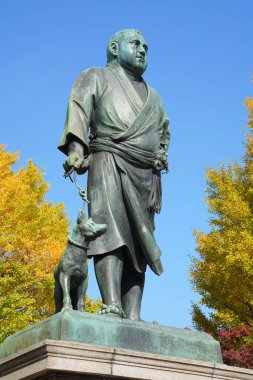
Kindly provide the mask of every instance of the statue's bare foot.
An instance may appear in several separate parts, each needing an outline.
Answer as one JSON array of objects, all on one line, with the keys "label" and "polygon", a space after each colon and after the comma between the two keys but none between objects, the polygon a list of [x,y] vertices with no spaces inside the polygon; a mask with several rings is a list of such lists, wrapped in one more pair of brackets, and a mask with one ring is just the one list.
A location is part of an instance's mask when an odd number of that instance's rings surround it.
[{"label": "statue's bare foot", "polygon": [[116,304],[106,305],[104,303],[101,309],[98,313],[101,315],[104,315],[117,316],[121,318],[125,318],[125,314],[122,308],[120,307]]}]

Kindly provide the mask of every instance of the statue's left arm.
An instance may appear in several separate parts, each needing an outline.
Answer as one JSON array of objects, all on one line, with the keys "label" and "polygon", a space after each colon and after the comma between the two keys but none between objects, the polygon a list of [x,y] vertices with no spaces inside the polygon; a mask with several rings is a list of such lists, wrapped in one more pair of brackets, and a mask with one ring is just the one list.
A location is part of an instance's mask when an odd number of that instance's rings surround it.
[{"label": "statue's left arm", "polygon": [[161,125],[160,130],[160,145],[167,153],[168,149],[170,140],[170,138],[169,121],[167,117],[165,117],[165,118]]},{"label": "statue's left arm", "polygon": [[160,149],[156,156],[157,162],[157,169],[160,170],[164,170],[168,173],[168,150],[170,139],[169,121],[166,115],[166,113],[162,102],[160,98],[160,120],[159,127],[160,145]]}]

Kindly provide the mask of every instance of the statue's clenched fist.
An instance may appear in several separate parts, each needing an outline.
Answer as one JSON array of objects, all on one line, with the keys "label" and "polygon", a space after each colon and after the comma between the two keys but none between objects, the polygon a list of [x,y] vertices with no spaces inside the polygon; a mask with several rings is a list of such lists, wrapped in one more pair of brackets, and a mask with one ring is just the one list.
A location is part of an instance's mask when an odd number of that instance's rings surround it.
[{"label": "statue's clenched fist", "polygon": [[77,173],[78,174],[83,174],[88,170],[92,160],[92,155],[87,155],[89,156],[85,157],[84,156],[83,148],[79,143],[73,142],[69,145],[69,150],[68,157],[63,164],[64,169],[65,173],[69,173],[73,168]]}]

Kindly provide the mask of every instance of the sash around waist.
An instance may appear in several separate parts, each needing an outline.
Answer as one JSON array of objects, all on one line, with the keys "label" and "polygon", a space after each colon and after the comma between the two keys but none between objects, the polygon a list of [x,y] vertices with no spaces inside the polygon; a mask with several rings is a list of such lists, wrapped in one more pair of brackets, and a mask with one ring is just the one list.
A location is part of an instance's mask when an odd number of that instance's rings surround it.
[{"label": "sash around waist", "polygon": [[104,137],[105,138],[97,138],[90,142],[89,149],[89,153],[94,153],[103,151],[116,154],[128,162],[135,165],[140,165],[146,168],[152,168],[154,163],[154,159],[155,153],[133,146],[125,141],[117,143],[112,140],[112,139]]}]

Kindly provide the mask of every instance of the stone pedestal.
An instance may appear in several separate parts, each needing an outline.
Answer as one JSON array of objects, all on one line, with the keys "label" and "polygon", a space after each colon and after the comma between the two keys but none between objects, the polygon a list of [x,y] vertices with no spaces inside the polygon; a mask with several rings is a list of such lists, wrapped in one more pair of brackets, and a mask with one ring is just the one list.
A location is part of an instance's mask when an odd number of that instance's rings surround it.
[{"label": "stone pedestal", "polygon": [[112,316],[102,316],[70,310],[66,310],[9,337],[0,346],[0,378],[4,380],[38,379],[65,380],[73,380],[88,379],[92,380],[113,379],[191,380],[224,379],[253,379],[253,371],[244,370],[223,365],[219,344],[208,334],[157,325],[150,323],[131,321]]},{"label": "stone pedestal", "polygon": [[156,324],[141,322],[136,322],[112,316],[106,316],[69,310],[66,310],[47,319],[7,338],[4,343],[0,345],[0,358],[13,354],[21,350],[46,339],[91,344],[113,348],[119,348],[162,355],[174,356],[188,359],[208,361],[211,362],[222,363],[221,353],[219,343],[208,334],[181,329],[163,326]]},{"label": "stone pedestal", "polygon": [[13,355],[8,356],[0,361],[0,374],[1,380],[43,380],[47,379],[54,380],[123,380],[149,380],[233,380],[237,379],[246,380],[253,380],[253,371],[234,367],[229,367],[223,364],[193,360],[179,358],[142,352],[93,345],[50,340],[46,340],[20,351]]}]

